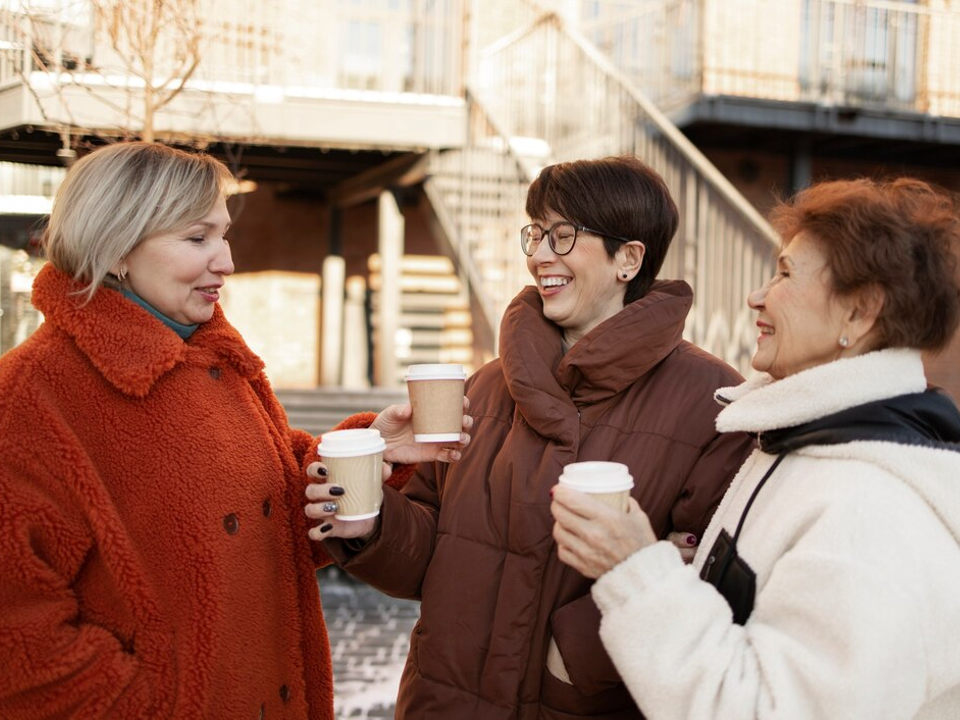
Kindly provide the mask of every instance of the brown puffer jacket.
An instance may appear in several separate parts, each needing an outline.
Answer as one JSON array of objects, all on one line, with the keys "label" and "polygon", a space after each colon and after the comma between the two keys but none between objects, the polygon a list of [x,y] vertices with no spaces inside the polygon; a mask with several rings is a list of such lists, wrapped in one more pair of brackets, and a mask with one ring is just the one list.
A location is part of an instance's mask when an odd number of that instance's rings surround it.
[{"label": "brown puffer jacket", "polygon": [[[507,310],[501,327],[500,358],[484,366],[467,383],[474,424],[471,441],[458,464],[423,466],[402,491],[386,490],[380,533],[358,553],[352,553],[339,541],[327,541],[328,548],[351,574],[394,596],[422,599],[421,613],[401,683],[396,718],[411,720],[517,720],[582,718],[627,719],[642,718],[599,641],[599,614],[589,594],[590,581],[559,561],[551,533],[550,492],[564,465],[575,461],[610,460],[627,463],[635,480],[634,494],[661,536],[674,529],[701,534],[737,468],[753,446],[748,436],[715,432],[713,390],[741,381],[734,370],[680,338],[692,300],[691,289],[681,281],[661,281],[650,293],[592,330],[565,354],[562,350],[560,329],[544,318],[536,289],[524,289]],[[545,669],[549,637],[555,637],[573,685],[563,683]]]}]

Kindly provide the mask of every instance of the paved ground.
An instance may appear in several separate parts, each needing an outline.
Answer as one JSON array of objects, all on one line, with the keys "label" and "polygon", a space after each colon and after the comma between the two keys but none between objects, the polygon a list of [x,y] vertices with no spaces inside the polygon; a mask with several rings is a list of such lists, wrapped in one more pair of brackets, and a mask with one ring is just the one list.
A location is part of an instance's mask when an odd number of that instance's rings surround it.
[{"label": "paved ground", "polygon": [[419,603],[392,599],[354,580],[335,567],[328,567],[318,573],[325,620],[330,638],[334,673],[336,718],[341,719],[394,719],[394,706],[400,675],[409,647],[410,632],[419,616]]}]

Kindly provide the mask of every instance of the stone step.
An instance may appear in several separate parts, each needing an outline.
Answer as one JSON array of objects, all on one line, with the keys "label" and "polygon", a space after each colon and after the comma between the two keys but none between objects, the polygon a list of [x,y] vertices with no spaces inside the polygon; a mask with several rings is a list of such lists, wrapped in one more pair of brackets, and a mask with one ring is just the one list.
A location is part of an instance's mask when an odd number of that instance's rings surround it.
[{"label": "stone step", "polygon": [[391,404],[402,404],[408,402],[406,390],[401,388],[375,388],[367,390],[353,390],[340,388],[292,389],[277,389],[276,394],[287,414],[291,426],[317,435],[329,430],[345,418],[362,411],[379,411]]}]

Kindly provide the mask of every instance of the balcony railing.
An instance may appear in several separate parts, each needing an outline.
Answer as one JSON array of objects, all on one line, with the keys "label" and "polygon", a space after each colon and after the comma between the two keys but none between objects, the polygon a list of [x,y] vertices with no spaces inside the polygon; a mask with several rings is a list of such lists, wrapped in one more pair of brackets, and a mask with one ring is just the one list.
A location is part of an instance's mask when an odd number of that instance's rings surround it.
[{"label": "balcony railing", "polygon": [[[28,0],[10,0],[0,6],[0,85],[22,81],[24,74],[42,70],[59,76],[62,82],[79,81],[96,74],[109,83],[129,82],[139,74],[162,80],[178,69],[178,61],[195,43],[200,62],[190,82],[203,88],[286,87],[386,93],[406,93],[462,97],[464,66],[464,0],[444,0],[440,2],[375,0],[354,3],[343,0],[171,0],[159,3],[134,0],[47,0],[41,3]],[[156,44],[146,69],[138,58],[147,39],[122,28],[147,27],[158,7],[160,28],[149,41]]]},{"label": "balcony railing", "polygon": [[947,2],[922,3],[887,0],[668,0],[645,2],[631,0],[608,0],[583,4],[578,18],[580,29],[628,78],[662,109],[683,104],[698,94],[728,95],[837,106],[875,107],[960,118],[960,6]]}]

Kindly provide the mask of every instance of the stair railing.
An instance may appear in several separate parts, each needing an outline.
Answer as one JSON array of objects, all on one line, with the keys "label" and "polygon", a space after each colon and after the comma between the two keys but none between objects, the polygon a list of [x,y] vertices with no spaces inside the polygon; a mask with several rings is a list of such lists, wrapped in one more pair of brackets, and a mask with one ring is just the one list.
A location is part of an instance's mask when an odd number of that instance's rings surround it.
[{"label": "stair railing", "polygon": [[[517,148],[538,143],[545,148],[540,163],[630,153],[638,156],[662,174],[681,210],[681,223],[660,276],[684,278],[694,289],[695,301],[684,332],[687,338],[745,372],[755,343],[752,313],[745,303],[746,295],[773,274],[778,238],[763,218],[685,136],[592,45],[555,14],[547,14],[483,51],[471,100],[472,112],[487,118],[486,131],[471,123],[469,146],[459,159],[464,184],[456,212],[462,247],[472,258],[490,314],[496,319],[527,278],[523,256],[512,241],[523,220],[522,199],[535,164],[522,162]],[[505,185],[511,187],[511,205],[495,211],[494,200]],[[489,278],[485,254],[499,258]],[[500,156],[500,166],[490,161]]]},{"label": "stair railing", "polygon": [[495,353],[500,319],[506,307],[521,288],[530,281],[519,243],[519,229],[525,222],[524,206],[527,189],[539,169],[521,153],[482,104],[468,90],[467,97],[469,131],[464,149],[432,154],[430,164],[430,179],[423,185],[437,217],[441,238],[446,240],[450,254],[455,257],[463,285],[470,289],[472,303],[486,327],[479,329],[478,335],[491,338],[491,352]]}]

